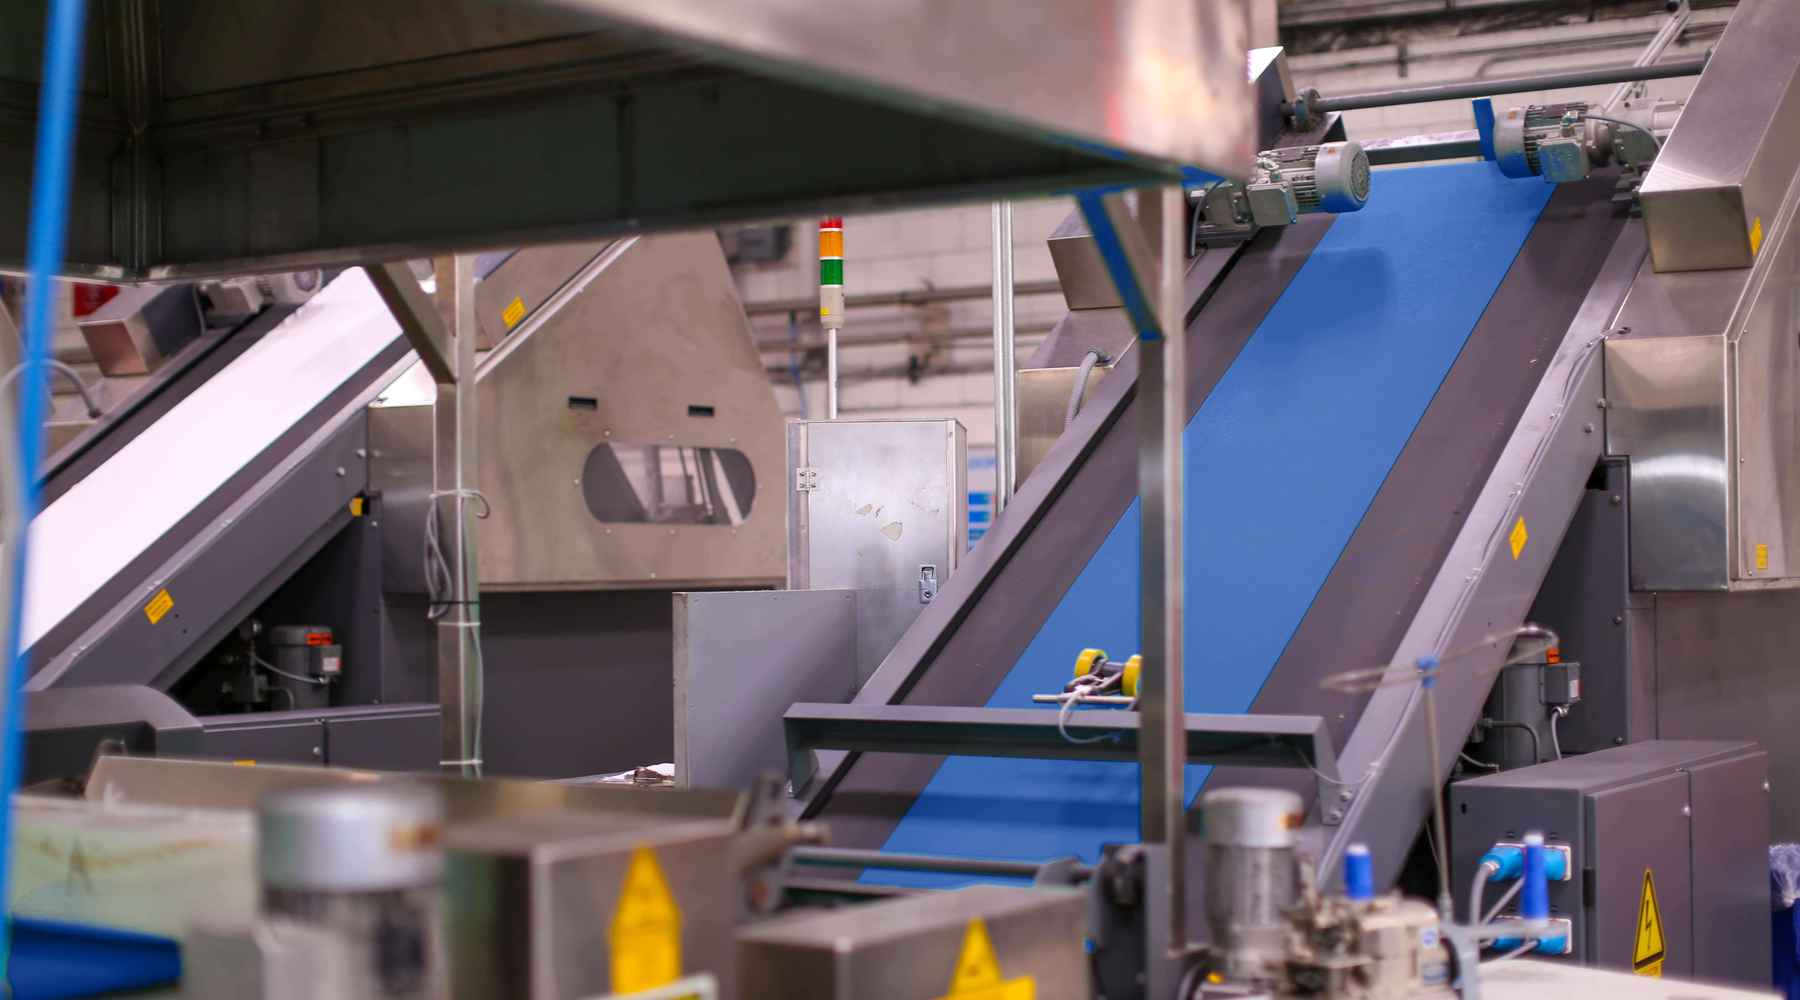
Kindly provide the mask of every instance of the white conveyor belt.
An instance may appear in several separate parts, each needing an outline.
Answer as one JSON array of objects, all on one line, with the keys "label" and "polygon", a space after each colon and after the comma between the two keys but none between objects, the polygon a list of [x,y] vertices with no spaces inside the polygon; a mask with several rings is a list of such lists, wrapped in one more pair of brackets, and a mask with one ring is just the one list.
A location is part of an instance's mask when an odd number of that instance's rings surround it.
[{"label": "white conveyor belt", "polygon": [[400,329],[362,269],[349,269],[45,509],[31,522],[22,639],[28,649],[97,591],[400,336]]}]

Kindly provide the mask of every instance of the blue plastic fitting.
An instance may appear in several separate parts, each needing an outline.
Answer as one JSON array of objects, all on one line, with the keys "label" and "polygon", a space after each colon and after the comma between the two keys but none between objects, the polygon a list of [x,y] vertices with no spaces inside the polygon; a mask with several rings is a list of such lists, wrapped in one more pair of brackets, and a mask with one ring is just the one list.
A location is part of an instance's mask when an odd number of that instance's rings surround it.
[{"label": "blue plastic fitting", "polygon": [[1492,864],[1495,870],[1488,877],[1488,882],[1500,882],[1519,877],[1523,869],[1524,853],[1520,848],[1507,845],[1496,845],[1488,850],[1480,859],[1479,864]]},{"label": "blue plastic fitting", "polygon": [[1346,849],[1344,857],[1344,882],[1346,895],[1350,900],[1360,902],[1372,900],[1375,894],[1371,853],[1367,845],[1358,843],[1349,845]]},{"label": "blue plastic fitting", "polygon": [[1562,850],[1551,849],[1547,847],[1544,851],[1544,861],[1546,880],[1551,881],[1566,881],[1569,877],[1569,854]]},{"label": "blue plastic fitting", "polygon": [[1438,658],[1429,654],[1418,658],[1415,663],[1419,672],[1421,687],[1429,689],[1435,686],[1436,671],[1440,664]]},{"label": "blue plastic fitting", "polygon": [[[1537,939],[1533,948],[1534,952],[1547,955],[1564,955],[1569,953],[1567,935],[1559,935]],[[1525,944],[1525,938],[1516,936],[1494,938],[1483,947],[1492,951],[1507,952],[1515,950]]]},{"label": "blue plastic fitting", "polygon": [[1547,920],[1549,916],[1548,883],[1546,874],[1544,838],[1542,832],[1530,832],[1525,835],[1523,875],[1519,908],[1520,916],[1527,921]]}]

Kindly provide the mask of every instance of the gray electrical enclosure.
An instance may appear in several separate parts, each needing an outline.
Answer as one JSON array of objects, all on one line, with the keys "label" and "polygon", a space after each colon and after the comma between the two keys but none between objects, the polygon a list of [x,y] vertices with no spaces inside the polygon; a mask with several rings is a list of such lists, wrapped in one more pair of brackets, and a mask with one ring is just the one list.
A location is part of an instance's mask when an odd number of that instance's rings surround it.
[{"label": "gray electrical enclosure", "polygon": [[[1652,740],[1455,783],[1449,792],[1453,885],[1468,886],[1483,853],[1497,843],[1518,842],[1528,830],[1542,832],[1550,845],[1565,845],[1571,852],[1570,879],[1550,884],[1552,914],[1573,921],[1570,962],[1623,969],[1646,963],[1639,937],[1647,892],[1652,894],[1664,952],[1661,973],[1671,978],[1765,984],[1769,967],[1767,848],[1770,841],[1766,754],[1753,743]],[[1497,884],[1487,893],[1490,906],[1505,890]]]}]

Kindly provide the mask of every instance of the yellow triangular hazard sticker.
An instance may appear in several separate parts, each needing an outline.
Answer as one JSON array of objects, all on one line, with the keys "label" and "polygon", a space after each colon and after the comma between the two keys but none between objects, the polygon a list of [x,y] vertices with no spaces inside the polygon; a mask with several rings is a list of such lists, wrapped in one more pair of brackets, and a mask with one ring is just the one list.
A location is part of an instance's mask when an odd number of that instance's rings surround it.
[{"label": "yellow triangular hazard sticker", "polygon": [[1636,926],[1636,936],[1633,961],[1633,971],[1639,975],[1660,978],[1666,953],[1665,936],[1651,871],[1647,868],[1644,874],[1642,893]]},{"label": "yellow triangular hazard sticker", "polygon": [[681,915],[662,869],[652,849],[639,846],[630,858],[609,932],[611,987],[613,993],[632,993],[664,986],[681,978]]},{"label": "yellow triangular hazard sticker", "polygon": [[951,979],[949,993],[938,1000],[1035,1000],[1035,980],[1031,977],[1020,977],[1009,980],[1003,979],[1001,969],[984,921],[975,917],[967,924],[961,951]]}]

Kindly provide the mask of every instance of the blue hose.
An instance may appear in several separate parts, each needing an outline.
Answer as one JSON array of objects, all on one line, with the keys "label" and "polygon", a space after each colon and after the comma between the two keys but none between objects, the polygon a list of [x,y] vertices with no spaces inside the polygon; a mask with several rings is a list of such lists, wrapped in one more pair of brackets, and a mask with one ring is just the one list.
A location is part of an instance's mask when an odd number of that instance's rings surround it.
[{"label": "blue hose", "polygon": [[[85,0],[52,0],[49,7],[39,105],[27,257],[29,277],[25,308],[23,373],[21,377],[18,448],[23,502],[17,516],[26,528],[36,512],[39,498],[38,480],[43,448],[41,429],[48,398],[47,368],[53,334],[54,277],[63,267],[86,9]],[[4,753],[0,755],[0,867],[0,900],[9,898],[11,817],[9,802],[21,774],[20,721],[27,662],[21,643],[28,533],[23,529],[10,559],[11,588],[5,639],[11,657],[5,711]]]}]

